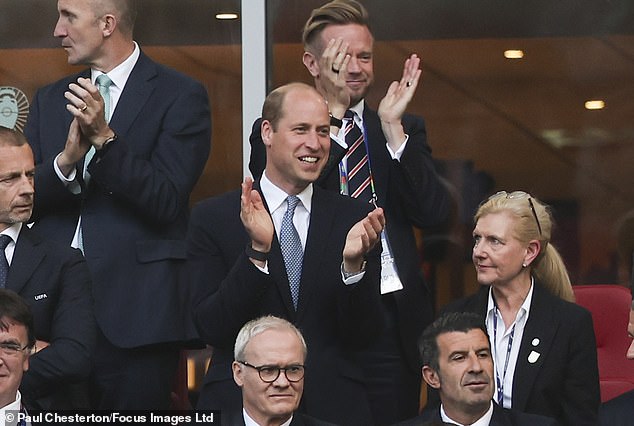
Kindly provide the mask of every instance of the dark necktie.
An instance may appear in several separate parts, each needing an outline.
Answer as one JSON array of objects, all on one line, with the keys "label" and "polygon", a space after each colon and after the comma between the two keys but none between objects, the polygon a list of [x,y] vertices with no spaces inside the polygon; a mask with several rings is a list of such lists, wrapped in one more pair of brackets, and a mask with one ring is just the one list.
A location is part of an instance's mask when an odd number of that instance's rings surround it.
[{"label": "dark necktie", "polygon": [[355,113],[351,110],[347,110],[345,114],[344,118],[348,119],[346,123],[345,132],[345,140],[348,147],[348,151],[345,157],[347,166],[348,188],[348,193],[351,197],[360,199],[365,202],[369,202],[372,198],[370,171],[368,155],[363,133],[354,120]]},{"label": "dark necktie", "polygon": [[12,240],[10,236],[2,234],[0,237],[0,288],[4,288],[6,287],[9,269],[9,265],[6,257],[5,250],[8,245]]},{"label": "dark necktie", "polygon": [[292,194],[287,197],[287,209],[283,217],[280,232],[280,244],[287,272],[293,305],[297,310],[300,283],[302,272],[303,250],[300,238],[298,232],[293,223],[294,211],[300,199]]}]

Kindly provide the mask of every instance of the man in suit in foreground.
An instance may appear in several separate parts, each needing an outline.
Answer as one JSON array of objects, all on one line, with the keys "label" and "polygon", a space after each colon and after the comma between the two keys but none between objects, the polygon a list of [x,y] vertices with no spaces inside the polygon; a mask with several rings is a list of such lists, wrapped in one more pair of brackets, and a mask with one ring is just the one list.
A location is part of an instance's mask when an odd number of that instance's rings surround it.
[{"label": "man in suit in foreground", "polygon": [[0,286],[17,292],[30,307],[35,321],[34,336],[38,340],[30,360],[30,369],[25,373],[21,387],[23,403],[31,412],[47,409],[87,408],[85,398],[78,394],[72,384],[87,379],[90,372],[95,341],[96,327],[94,319],[88,267],[79,250],[41,238],[37,233],[25,225],[32,213],[34,191],[33,182],[35,165],[32,151],[23,134],[0,126],[0,240],[5,241],[0,252],[0,262],[7,262],[0,269],[7,267],[6,282],[0,282]]},{"label": "man in suit in foreground", "polygon": [[2,362],[0,381],[0,420],[5,426],[23,425],[25,422],[18,422],[19,414],[26,415],[19,387],[24,374],[29,368],[29,360],[31,352],[35,345],[35,340],[33,326],[33,317],[28,306],[15,292],[2,288],[0,292],[0,358]]},{"label": "man in suit in foreground", "polygon": [[58,0],[59,18],[54,31],[68,55],[68,63],[90,68],[45,87],[36,93],[26,127],[26,134],[35,154],[36,170],[35,228],[45,236],[83,250],[92,275],[96,317],[99,327],[93,379],[93,406],[102,409],[167,409],[170,405],[170,391],[179,358],[179,342],[194,335],[188,335],[182,277],[186,261],[186,234],[190,193],[203,170],[210,149],[210,119],[207,93],[201,84],[186,76],[154,62],[142,52],[132,36],[136,13],[134,0]]},{"label": "man in suit in foreground", "polygon": [[310,415],[347,426],[371,424],[369,407],[360,370],[354,359],[356,352],[381,329],[381,317],[377,315],[379,278],[379,235],[385,224],[382,209],[371,210],[371,205],[313,186],[326,160],[330,144],[328,108],[323,98],[313,87],[300,83],[291,83],[268,94],[263,107],[262,135],[267,149],[267,166],[261,179],[255,187],[248,177],[241,190],[206,200],[193,207],[188,238],[191,282],[200,288],[194,312],[196,324],[203,340],[214,347],[213,357],[201,391],[198,409],[239,409],[240,403],[239,390],[231,378],[232,347],[239,330],[249,320],[268,314],[287,319],[301,329],[311,350],[306,367],[306,383],[301,411]]},{"label": "man in suit in foreground", "polygon": [[[434,318],[431,293],[423,279],[413,226],[422,229],[440,225],[448,219],[450,202],[447,190],[436,172],[427,140],[423,118],[404,113],[415,93],[421,74],[419,58],[414,53],[405,62],[401,79],[391,84],[377,111],[370,108],[365,99],[373,82],[373,36],[371,32],[368,13],[360,3],[354,0],[334,0],[314,10],[304,26],[303,33],[304,49],[303,62],[312,77],[316,88],[328,102],[331,116],[331,142],[330,157],[317,183],[321,187],[346,194],[366,202],[372,199],[385,210],[387,225],[383,240],[381,297],[382,312],[388,326],[360,360],[364,368],[376,423],[383,426],[414,415],[418,412],[420,384],[418,355],[415,342],[425,327]],[[256,120],[251,137],[251,154],[250,169],[256,179],[261,174],[266,156]],[[365,159],[357,162],[358,154]]]},{"label": "man in suit in foreground", "polygon": [[247,322],[239,332],[234,349],[233,376],[235,382],[241,388],[243,410],[238,413],[222,413],[222,423],[231,426],[242,426],[255,423],[259,426],[278,426],[290,421],[289,426],[333,426],[332,424],[321,421],[297,412],[303,392],[305,363],[307,354],[307,347],[301,332],[286,320],[272,316],[266,316]]},{"label": "man in suit in foreground", "polygon": [[[634,420],[634,389],[602,404],[599,410],[599,418],[601,426],[622,426],[631,425]],[[626,356],[629,360],[634,360],[634,299],[632,302],[627,331],[630,337],[633,339],[627,351]]]},{"label": "man in suit in foreground", "polygon": [[425,382],[439,392],[441,402],[440,409],[429,412],[424,416],[401,423],[397,426],[430,426],[440,424],[448,424],[471,425],[475,423],[482,426],[536,426],[557,425],[556,421],[546,417],[524,413],[500,407],[492,399],[495,387],[493,362],[489,340],[483,320],[478,314],[457,312],[443,315],[426,328],[419,342],[420,352],[423,364],[422,375]]}]

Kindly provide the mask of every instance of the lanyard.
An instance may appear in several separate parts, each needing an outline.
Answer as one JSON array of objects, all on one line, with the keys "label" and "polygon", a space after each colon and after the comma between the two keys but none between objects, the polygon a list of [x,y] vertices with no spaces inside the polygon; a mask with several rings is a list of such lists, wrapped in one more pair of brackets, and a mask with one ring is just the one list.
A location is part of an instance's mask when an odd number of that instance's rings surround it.
[{"label": "lanyard", "polygon": [[[363,125],[360,129],[363,135],[364,143],[368,160],[368,165],[372,198],[375,205],[378,198],[376,193],[372,170],[369,146],[368,143],[368,139],[366,136],[365,122]],[[339,163],[340,189],[340,193],[343,195],[350,195],[348,184],[347,158],[344,166],[344,159]],[[355,124],[353,116],[346,124],[346,128],[344,133],[344,137]]]},{"label": "lanyard", "polygon": [[496,355],[495,365],[497,388],[498,386],[498,404],[503,408],[504,392],[504,385],[512,347],[515,329],[516,324],[514,322],[509,338],[502,377],[501,380],[498,369],[497,344],[497,318],[499,311],[496,304],[493,320],[494,330],[494,344]]}]

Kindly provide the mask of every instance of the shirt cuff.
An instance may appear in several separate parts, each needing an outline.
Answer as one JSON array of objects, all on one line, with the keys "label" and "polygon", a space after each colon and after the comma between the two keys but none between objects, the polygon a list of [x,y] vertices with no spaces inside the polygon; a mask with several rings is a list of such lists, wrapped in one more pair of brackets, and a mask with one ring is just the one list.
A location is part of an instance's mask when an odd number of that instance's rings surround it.
[{"label": "shirt cuff", "polygon": [[348,149],[348,146],[345,141],[345,133],[340,132],[340,133],[336,135],[332,133],[330,134],[330,138],[336,142],[341,147],[346,150]]},{"label": "shirt cuff", "polygon": [[399,162],[401,158],[404,150],[409,139],[409,135],[405,133],[405,139],[404,141],[396,152],[392,151],[392,150],[389,145],[390,144],[386,144],[387,149],[392,159],[398,160]]},{"label": "shirt cuff", "polygon": [[61,152],[53,159],[53,167],[56,174],[61,181],[68,189],[71,193],[76,194],[81,193],[81,187],[77,179],[77,172],[75,168],[72,169],[68,177],[65,176],[59,168],[57,162],[58,159],[61,154]]},{"label": "shirt cuff", "polygon": [[269,261],[265,261],[265,265],[262,267],[252,262],[251,262],[257,269],[266,274],[269,275],[268,262]]},{"label": "shirt cuff", "polygon": [[345,273],[344,270],[343,261],[340,268],[341,272],[341,276],[344,284],[346,285],[350,285],[358,283],[364,277],[365,273],[365,261],[362,267],[361,271],[354,273]]}]

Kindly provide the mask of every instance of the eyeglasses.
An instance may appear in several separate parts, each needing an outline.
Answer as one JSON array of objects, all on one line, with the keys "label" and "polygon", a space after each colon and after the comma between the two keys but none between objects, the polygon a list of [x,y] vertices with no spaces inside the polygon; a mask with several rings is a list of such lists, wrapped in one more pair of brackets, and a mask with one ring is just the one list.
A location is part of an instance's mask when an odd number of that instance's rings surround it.
[{"label": "eyeglasses", "polygon": [[255,366],[243,361],[238,361],[239,363],[258,371],[259,376],[262,381],[267,383],[271,383],[277,380],[282,370],[289,382],[298,382],[303,379],[305,370],[304,365],[291,365],[286,367],[268,366]]},{"label": "eyeglasses", "polygon": [[514,199],[527,198],[528,202],[537,225],[540,236],[542,236],[542,229],[530,194],[523,191],[514,191],[510,193],[506,191],[500,191],[490,197],[489,196],[489,200],[494,198],[498,198],[503,196],[508,199]]},{"label": "eyeglasses", "polygon": [[6,342],[0,342],[0,352],[5,355],[10,356],[14,356],[19,352],[21,352],[31,347],[28,344],[23,347],[16,343]]}]

